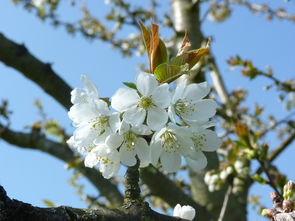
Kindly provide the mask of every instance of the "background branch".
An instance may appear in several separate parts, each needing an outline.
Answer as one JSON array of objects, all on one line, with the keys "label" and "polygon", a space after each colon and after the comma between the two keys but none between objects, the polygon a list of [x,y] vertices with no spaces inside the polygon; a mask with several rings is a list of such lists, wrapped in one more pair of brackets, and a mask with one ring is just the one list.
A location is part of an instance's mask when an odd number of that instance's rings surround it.
[{"label": "background branch", "polygon": [[66,145],[55,142],[48,139],[43,135],[37,132],[27,133],[16,132],[4,127],[0,124],[0,138],[11,144],[22,148],[26,148],[38,150],[45,152],[71,165],[85,176],[99,191],[102,196],[106,197],[113,206],[121,206],[123,202],[123,197],[115,185],[109,180],[103,178],[99,171],[93,168],[88,168],[84,166],[83,160],[76,156],[72,150]]},{"label": "background branch", "polygon": [[4,64],[17,70],[27,78],[38,84],[45,92],[54,98],[63,106],[68,110],[71,106],[70,97],[71,87],[65,83],[63,79],[60,77],[53,71],[50,63],[44,63],[31,54],[27,48],[22,44],[18,44],[10,40],[0,33],[0,59]]}]

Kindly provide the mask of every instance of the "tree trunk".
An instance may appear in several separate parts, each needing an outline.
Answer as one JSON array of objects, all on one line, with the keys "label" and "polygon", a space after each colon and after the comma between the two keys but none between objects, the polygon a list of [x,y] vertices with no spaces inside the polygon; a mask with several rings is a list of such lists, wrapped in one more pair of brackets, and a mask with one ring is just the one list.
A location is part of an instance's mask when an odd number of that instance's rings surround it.
[{"label": "tree trunk", "polygon": [[[171,4],[174,21],[174,27],[180,40],[186,31],[187,33],[192,45],[192,49],[196,49],[201,47],[203,36],[201,29],[200,14],[200,5],[199,1],[185,0],[172,0]],[[191,188],[193,196],[196,202],[207,208],[217,220],[220,212],[227,187],[226,185],[221,191],[209,192],[207,186],[204,181],[204,176],[207,171],[218,168],[218,161],[217,152],[212,153],[205,153],[208,160],[208,164],[206,168],[199,172],[190,171],[189,175],[191,180]],[[247,204],[248,187],[246,184],[244,190],[240,195],[230,195],[227,209],[225,213],[224,221],[246,221],[247,217],[247,209],[246,202]],[[189,82],[201,82],[205,80],[204,73],[199,71],[199,73],[189,77]]]}]

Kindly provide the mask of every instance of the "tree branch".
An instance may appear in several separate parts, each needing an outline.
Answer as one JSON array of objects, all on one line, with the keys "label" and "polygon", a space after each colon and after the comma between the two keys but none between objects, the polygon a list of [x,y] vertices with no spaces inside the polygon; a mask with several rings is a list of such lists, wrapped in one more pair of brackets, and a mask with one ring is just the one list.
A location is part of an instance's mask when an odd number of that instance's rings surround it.
[{"label": "tree branch", "polygon": [[17,200],[13,200],[8,197],[5,191],[1,185],[0,188],[0,221],[15,221],[19,220],[26,221],[38,221],[42,220],[51,221],[126,221],[124,220],[135,221],[145,220],[156,221],[160,220],[163,221],[185,221],[184,219],[180,219],[175,217],[170,217],[166,215],[160,214],[156,212],[145,206],[141,207],[132,207],[127,210],[120,210],[116,209],[102,210],[80,209],[62,206],[53,208],[43,208],[35,207],[31,205]]},{"label": "tree branch", "polygon": [[0,59],[4,64],[17,70],[27,78],[38,84],[45,92],[54,98],[63,106],[68,110],[71,106],[70,97],[71,87],[61,78],[52,70],[50,63],[44,63],[31,54],[27,48],[22,44],[18,44],[10,40],[0,33]]},{"label": "tree branch", "polygon": [[225,84],[223,80],[220,72],[216,63],[215,58],[211,55],[209,59],[208,60],[208,66],[210,70],[210,74],[213,82],[213,84],[217,93],[220,98],[221,102],[227,106],[229,111],[230,109],[230,99]]},{"label": "tree branch", "polygon": [[132,166],[133,167],[128,167],[125,176],[125,184],[124,182],[125,189],[125,193],[124,204],[125,208],[127,208],[134,204],[138,204],[138,205],[143,202],[142,201],[140,197],[139,176],[139,160],[137,157],[136,161],[137,159],[136,165]]},{"label": "tree branch", "polygon": [[[266,162],[270,164],[293,142],[295,138],[295,132],[293,132],[276,148],[268,154]],[[261,174],[263,172],[263,168],[260,166],[256,171],[255,173],[257,174]]]},{"label": "tree branch", "polygon": [[99,190],[100,194],[106,197],[112,205],[117,206],[121,206],[123,202],[123,198],[116,185],[112,183],[108,180],[103,178],[99,171],[95,169],[85,167],[83,161],[79,160],[79,157],[75,156],[74,152],[66,145],[52,141],[48,139],[43,135],[37,132],[27,133],[16,132],[4,127],[0,123],[0,138],[11,144],[22,148],[26,148],[38,150],[45,152],[67,163],[78,162],[73,166],[80,172]]},{"label": "tree branch", "polygon": [[189,196],[182,191],[176,184],[154,167],[150,166],[140,170],[140,176],[144,183],[147,184],[152,194],[159,197],[169,204],[173,208],[177,204],[185,205],[189,205],[196,209],[197,213],[197,218],[200,220],[205,220],[209,221],[212,219],[212,215],[206,210],[206,208],[197,203]]}]

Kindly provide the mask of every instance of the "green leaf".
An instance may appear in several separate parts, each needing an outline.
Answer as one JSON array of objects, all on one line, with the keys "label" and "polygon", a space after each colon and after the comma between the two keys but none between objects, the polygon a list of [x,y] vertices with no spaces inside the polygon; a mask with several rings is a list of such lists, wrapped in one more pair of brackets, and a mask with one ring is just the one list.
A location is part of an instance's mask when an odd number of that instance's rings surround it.
[{"label": "green leaf", "polygon": [[209,52],[209,48],[207,47],[203,48],[201,48],[194,50],[189,51],[184,53],[181,55],[177,56],[171,60],[170,64],[179,66],[187,63],[189,65],[189,69],[191,69],[203,56]]},{"label": "green leaf", "polygon": [[162,64],[161,64],[155,69],[154,74],[157,79],[160,83],[169,83],[175,80],[183,74],[186,72],[183,72],[181,67],[179,66],[169,64],[165,63],[164,63]]},{"label": "green leaf", "polygon": [[54,203],[52,201],[45,199],[44,198],[43,202],[46,206],[51,207],[55,207]]},{"label": "green leaf", "polygon": [[135,84],[131,82],[123,82],[123,84],[130,88],[137,90],[137,88]]},{"label": "green leaf", "polygon": [[246,147],[248,146],[244,143],[238,140],[234,140],[234,144],[235,142],[237,146],[242,147]]}]

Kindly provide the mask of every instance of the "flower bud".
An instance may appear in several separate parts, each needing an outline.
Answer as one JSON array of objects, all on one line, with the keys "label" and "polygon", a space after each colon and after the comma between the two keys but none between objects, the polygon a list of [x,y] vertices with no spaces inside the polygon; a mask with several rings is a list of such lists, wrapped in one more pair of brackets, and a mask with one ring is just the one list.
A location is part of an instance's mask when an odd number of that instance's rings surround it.
[{"label": "flower bud", "polygon": [[293,195],[295,191],[295,185],[291,180],[286,183],[288,184],[285,184],[283,194],[284,199],[290,199]]},{"label": "flower bud", "polygon": [[284,212],[292,212],[294,207],[294,205],[293,201],[289,200],[284,200],[283,203],[283,208]]}]

